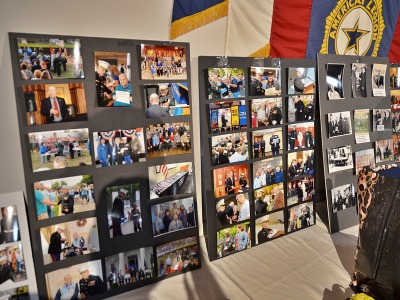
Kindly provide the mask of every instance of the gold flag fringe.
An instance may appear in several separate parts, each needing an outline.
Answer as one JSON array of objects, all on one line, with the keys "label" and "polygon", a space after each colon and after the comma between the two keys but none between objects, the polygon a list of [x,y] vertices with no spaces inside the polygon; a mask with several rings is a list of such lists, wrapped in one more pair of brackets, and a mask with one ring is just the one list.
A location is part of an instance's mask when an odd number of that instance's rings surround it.
[{"label": "gold flag fringe", "polygon": [[269,57],[270,53],[270,43],[269,43],[265,46],[263,47],[253,53],[247,56],[250,57]]}]

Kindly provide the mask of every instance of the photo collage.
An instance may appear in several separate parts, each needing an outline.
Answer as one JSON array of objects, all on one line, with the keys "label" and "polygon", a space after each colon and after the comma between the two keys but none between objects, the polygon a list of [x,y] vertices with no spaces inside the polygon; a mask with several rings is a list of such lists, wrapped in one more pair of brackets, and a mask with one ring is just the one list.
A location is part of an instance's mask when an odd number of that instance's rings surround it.
[{"label": "photo collage", "polygon": [[394,162],[399,164],[400,160],[400,134],[399,136],[400,130],[400,79],[399,75],[400,71],[400,65],[392,65],[390,68],[390,88],[391,108],[392,116],[393,148]]}]

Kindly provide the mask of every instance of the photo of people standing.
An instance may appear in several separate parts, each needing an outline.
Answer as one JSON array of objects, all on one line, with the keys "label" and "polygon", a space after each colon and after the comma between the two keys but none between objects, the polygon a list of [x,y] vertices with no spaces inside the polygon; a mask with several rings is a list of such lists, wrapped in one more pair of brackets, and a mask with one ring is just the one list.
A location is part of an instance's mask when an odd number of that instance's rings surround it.
[{"label": "photo of people standing", "polygon": [[223,227],[228,226],[244,220],[250,219],[250,206],[248,198],[248,193],[241,194],[235,195],[225,197],[219,200],[216,204],[216,209],[217,227]]},{"label": "photo of people standing", "polygon": [[282,69],[278,68],[251,67],[250,72],[250,87],[249,96],[275,96],[281,94],[281,70]]},{"label": "photo of people standing", "polygon": [[269,126],[278,125],[282,124],[283,120],[282,119],[282,100],[281,96],[276,98],[257,99],[251,100],[251,108],[252,128]]},{"label": "photo of people standing", "polygon": [[379,131],[392,130],[392,113],[390,109],[373,109],[372,111],[373,119],[372,117],[373,125],[373,131]]},{"label": "photo of people standing", "polygon": [[288,151],[304,148],[310,148],[314,147],[315,143],[314,122],[308,122],[304,123],[298,123],[294,125],[288,125]]},{"label": "photo of people standing", "polygon": [[367,65],[363,63],[353,63],[352,66],[351,76],[352,84],[352,94],[354,98],[365,97],[367,97],[366,77],[366,73]]},{"label": "photo of people standing", "polygon": [[313,199],[313,195],[315,194],[314,177],[310,176],[307,177],[290,181],[287,184],[287,195],[286,193],[287,200],[287,204],[288,206],[311,200]]},{"label": "photo of people standing", "polygon": [[283,153],[282,136],[282,128],[273,128],[271,129],[267,129],[255,131],[252,132],[252,150],[253,154],[252,158],[266,157],[273,155],[278,155]]},{"label": "photo of people standing", "polygon": [[257,189],[264,186],[273,184],[283,182],[283,173],[282,156],[278,156],[253,163],[253,189]]},{"label": "photo of people standing", "polygon": [[393,163],[394,158],[393,139],[390,139],[386,140],[379,140],[375,142],[375,155],[376,163],[388,162],[392,161]]},{"label": "photo of people standing", "polygon": [[214,194],[216,198],[222,197],[231,194],[235,194],[245,192],[249,189],[249,172],[247,164],[241,164],[217,169],[213,170],[214,190]]},{"label": "photo of people standing", "polygon": [[344,99],[343,88],[343,77],[345,65],[343,64],[328,64],[327,67],[327,74],[326,78],[327,90],[327,97],[329,100]]},{"label": "photo of people standing", "polygon": [[309,175],[313,175],[314,173],[314,151],[312,150],[304,150],[306,151],[301,151],[289,153],[288,156],[287,160],[288,164],[287,169],[287,175],[291,178],[293,178],[299,176],[308,174]]},{"label": "photo of people standing", "polygon": [[283,183],[279,183],[264,187],[255,191],[254,194],[255,214],[260,215],[285,207]]},{"label": "photo of people standing", "polygon": [[221,99],[234,98],[245,97],[245,89],[244,68],[208,68],[208,82],[207,91],[208,99]]},{"label": "photo of people standing", "polygon": [[284,211],[279,211],[256,219],[255,223],[255,227],[256,245],[261,244],[269,241],[273,239],[285,235],[284,225],[285,227],[284,220]]},{"label": "photo of people standing", "polygon": [[293,231],[306,228],[312,225],[314,225],[314,212],[312,208],[312,203],[308,204],[304,203],[290,208],[288,211],[288,232],[293,232]]},{"label": "photo of people standing", "polygon": [[333,213],[335,213],[341,210],[343,210],[356,205],[355,191],[354,186],[353,184],[347,184],[337,187],[336,187],[331,190],[332,204],[332,209]]},{"label": "photo of people standing", "polygon": [[387,65],[385,64],[373,64],[372,71],[372,86],[373,96],[377,97],[378,96],[386,97],[385,82]]},{"label": "photo of people standing", "polygon": [[287,114],[289,123],[296,122],[307,121],[311,121],[315,119],[314,95],[297,95],[295,96],[291,96],[287,98],[288,103],[288,107]]},{"label": "photo of people standing", "polygon": [[311,94],[315,93],[315,68],[307,68],[300,67],[296,68],[288,68],[288,94]]},{"label": "photo of people standing", "polygon": [[329,138],[346,135],[352,134],[352,125],[350,111],[345,111],[341,112],[336,112],[327,114],[327,115],[328,121],[327,119],[328,136]]},{"label": "photo of people standing", "polygon": [[251,239],[250,225],[249,221],[244,223],[241,223],[219,231],[217,231],[217,254],[219,258],[227,256],[231,254],[245,250],[251,248]]}]

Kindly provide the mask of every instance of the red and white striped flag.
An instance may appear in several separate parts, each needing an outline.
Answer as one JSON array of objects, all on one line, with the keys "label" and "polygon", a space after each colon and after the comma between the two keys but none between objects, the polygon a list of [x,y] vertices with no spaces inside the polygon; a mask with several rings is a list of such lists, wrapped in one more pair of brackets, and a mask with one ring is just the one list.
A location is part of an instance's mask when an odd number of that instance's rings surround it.
[{"label": "red and white striped flag", "polygon": [[165,176],[163,177],[166,178],[168,177],[168,169],[167,165],[163,164],[165,165],[161,165],[160,168],[161,173]]}]

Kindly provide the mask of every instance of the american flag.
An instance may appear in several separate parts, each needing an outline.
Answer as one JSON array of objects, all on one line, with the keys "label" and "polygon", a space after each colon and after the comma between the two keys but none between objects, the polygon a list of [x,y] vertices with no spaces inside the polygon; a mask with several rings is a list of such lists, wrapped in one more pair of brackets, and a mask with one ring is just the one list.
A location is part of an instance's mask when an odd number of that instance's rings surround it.
[{"label": "american flag", "polygon": [[160,169],[161,173],[165,176],[163,177],[166,178],[168,177],[168,169],[167,165],[161,165]]}]

